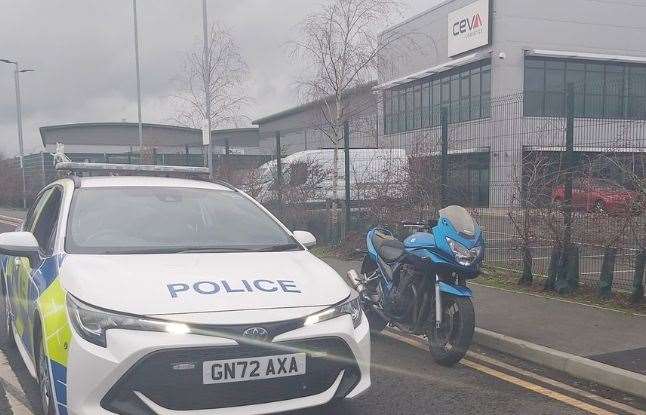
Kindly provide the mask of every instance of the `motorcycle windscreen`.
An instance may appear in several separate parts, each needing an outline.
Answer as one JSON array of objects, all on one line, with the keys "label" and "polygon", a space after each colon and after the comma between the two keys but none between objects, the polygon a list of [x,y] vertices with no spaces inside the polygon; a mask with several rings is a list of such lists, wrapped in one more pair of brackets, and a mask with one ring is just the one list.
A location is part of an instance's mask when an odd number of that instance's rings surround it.
[{"label": "motorcycle windscreen", "polygon": [[449,206],[439,211],[439,216],[448,220],[458,232],[468,236],[475,236],[476,222],[468,212],[467,210],[460,206]]}]

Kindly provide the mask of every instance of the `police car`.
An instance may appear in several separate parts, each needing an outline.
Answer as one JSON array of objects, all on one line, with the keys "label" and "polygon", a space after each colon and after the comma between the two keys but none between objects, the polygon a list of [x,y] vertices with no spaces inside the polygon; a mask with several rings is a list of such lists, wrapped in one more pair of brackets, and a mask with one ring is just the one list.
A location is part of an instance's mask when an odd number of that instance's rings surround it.
[{"label": "police car", "polygon": [[16,346],[32,376],[38,381],[43,409],[45,415],[252,414],[273,413],[326,404],[357,396],[370,386],[370,339],[367,319],[363,316],[356,294],[337,273],[306,249],[316,243],[312,234],[300,231],[291,232],[251,197],[225,183],[158,177],[80,177],[73,175],[50,184],[40,192],[19,231],[0,234],[0,251],[2,292],[0,341]]}]

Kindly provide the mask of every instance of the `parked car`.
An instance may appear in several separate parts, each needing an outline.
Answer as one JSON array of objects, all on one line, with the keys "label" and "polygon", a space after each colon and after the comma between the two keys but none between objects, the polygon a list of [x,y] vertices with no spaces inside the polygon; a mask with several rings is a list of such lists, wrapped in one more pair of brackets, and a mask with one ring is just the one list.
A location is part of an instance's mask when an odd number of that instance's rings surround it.
[{"label": "parked car", "polygon": [[[399,197],[403,196],[408,178],[408,160],[404,149],[350,149],[350,200],[368,200],[386,197]],[[297,201],[320,202],[336,198],[333,186],[334,153],[332,149],[299,151],[282,159],[282,172],[283,193],[288,193]],[[261,165],[257,170],[258,182],[255,189],[244,189],[253,195],[263,204],[277,199],[277,164],[274,160]],[[336,166],[338,178],[336,200],[345,200],[345,153],[340,149]]]},{"label": "parked car", "polygon": [[[582,210],[586,212],[592,212],[614,214],[624,214],[627,212],[636,213],[640,213],[638,194],[610,180],[598,178],[580,178],[573,181],[572,200],[573,208],[577,210]],[[565,199],[565,185],[559,185],[552,191],[552,199],[555,204],[562,205]]]},{"label": "parked car", "polygon": [[306,250],[316,242],[310,232],[290,231],[251,197],[227,184],[156,177],[75,177],[55,181],[40,192],[19,231],[0,234],[0,341],[4,347],[17,346],[27,370],[39,382],[43,415],[153,414],[253,414],[289,411],[349,399],[370,388],[370,337],[368,323],[361,310],[357,295],[332,268]]}]

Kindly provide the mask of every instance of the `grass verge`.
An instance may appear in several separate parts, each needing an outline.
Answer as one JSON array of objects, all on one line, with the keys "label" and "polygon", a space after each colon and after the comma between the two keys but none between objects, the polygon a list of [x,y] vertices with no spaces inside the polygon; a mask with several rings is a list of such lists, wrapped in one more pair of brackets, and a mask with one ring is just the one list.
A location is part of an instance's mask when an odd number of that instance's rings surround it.
[{"label": "grass verge", "polygon": [[574,293],[567,295],[562,295],[552,291],[546,291],[543,287],[546,278],[539,276],[535,276],[532,286],[518,285],[519,274],[507,270],[503,270],[490,267],[486,267],[481,275],[474,282],[487,286],[504,289],[516,292],[527,293],[544,296],[549,298],[562,299],[579,303],[606,308],[628,313],[646,314],[646,303],[632,304],[628,293],[619,292],[615,292],[610,299],[602,299],[598,297],[595,288],[581,285]]}]

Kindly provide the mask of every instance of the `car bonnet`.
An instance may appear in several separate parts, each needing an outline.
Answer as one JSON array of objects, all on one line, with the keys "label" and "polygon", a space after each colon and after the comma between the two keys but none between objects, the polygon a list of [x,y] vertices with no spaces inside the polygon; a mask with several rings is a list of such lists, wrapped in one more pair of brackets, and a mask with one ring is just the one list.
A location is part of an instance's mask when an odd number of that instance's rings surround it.
[{"label": "car bonnet", "polygon": [[64,288],[80,300],[101,308],[140,315],[156,315],[321,306],[331,305],[346,299],[350,293],[350,288],[336,272],[322,261],[306,251],[242,253],[206,253],[143,255],[67,255],[60,270],[61,280]]}]

